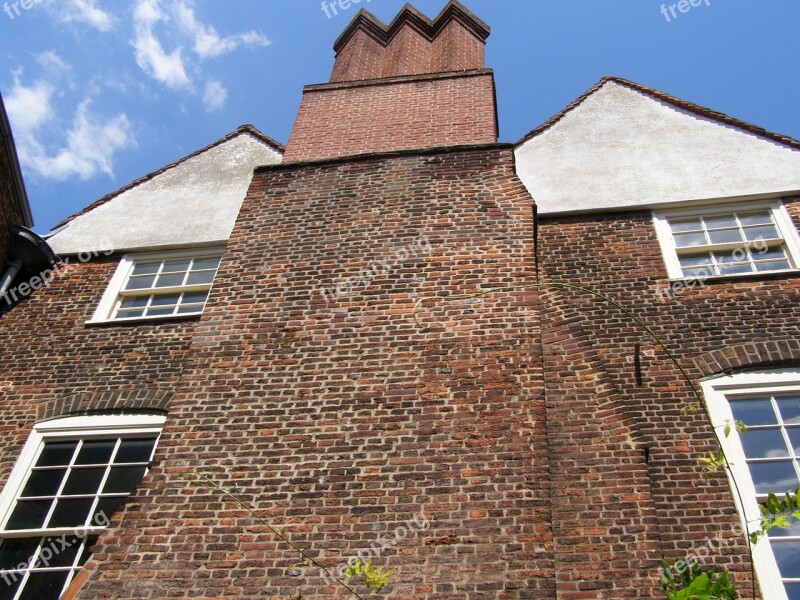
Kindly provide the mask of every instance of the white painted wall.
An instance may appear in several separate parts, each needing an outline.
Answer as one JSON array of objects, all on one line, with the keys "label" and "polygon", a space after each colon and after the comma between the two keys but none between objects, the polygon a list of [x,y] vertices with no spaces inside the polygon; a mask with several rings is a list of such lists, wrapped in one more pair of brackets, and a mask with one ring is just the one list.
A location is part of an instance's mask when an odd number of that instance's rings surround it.
[{"label": "white painted wall", "polygon": [[280,163],[282,155],[269,145],[246,133],[242,134],[206,151],[127,191],[68,223],[66,228],[49,237],[48,242],[57,254],[66,255],[90,250],[103,251],[120,251],[224,242],[228,240],[251,180],[253,170],[256,166]]},{"label": "white painted wall", "polygon": [[523,144],[516,151],[517,171],[543,214],[616,208],[800,190],[800,151],[694,114],[612,81],[608,82],[549,129]]}]

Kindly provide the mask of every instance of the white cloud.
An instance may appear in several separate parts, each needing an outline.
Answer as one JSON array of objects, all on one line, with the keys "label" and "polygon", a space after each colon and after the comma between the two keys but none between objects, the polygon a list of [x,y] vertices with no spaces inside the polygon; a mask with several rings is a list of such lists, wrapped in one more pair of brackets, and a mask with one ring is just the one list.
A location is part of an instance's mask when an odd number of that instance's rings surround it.
[{"label": "white cloud", "polygon": [[51,178],[63,180],[75,175],[85,180],[95,175],[99,171],[113,178],[113,167],[112,158],[115,152],[135,145],[129,121],[126,115],[121,114],[104,122],[99,118],[88,111],[92,101],[86,99],[79,106],[67,138],[67,146],[59,151],[55,156],[47,159],[47,172]]},{"label": "white cloud", "polygon": [[35,58],[38,64],[48,71],[56,73],[64,73],[71,70],[71,66],[66,63],[55,51],[49,50],[37,54]]},{"label": "white cloud", "polygon": [[175,13],[179,27],[184,33],[192,38],[194,51],[201,59],[212,58],[232,51],[241,45],[267,46],[271,43],[262,33],[253,31],[225,37],[221,37],[214,27],[198,21],[195,14],[193,3],[184,0],[175,4]]},{"label": "white cloud", "polygon": [[38,81],[30,87],[23,86],[20,82],[21,70],[15,73],[15,85],[5,99],[5,104],[13,125],[17,137],[24,137],[26,133],[36,130],[53,117],[53,111],[51,100],[54,90],[50,84],[44,81]]},{"label": "white cloud", "polygon": [[134,10],[134,39],[133,43],[136,53],[137,64],[148,74],[171,89],[190,88],[191,82],[187,74],[180,47],[168,54],[164,49],[161,43],[155,36],[154,29],[156,24],[166,19],[158,0],[138,0]]},{"label": "white cloud", "polygon": [[68,22],[78,22],[85,23],[101,31],[106,32],[112,29],[114,24],[114,19],[112,15],[97,6],[97,0],[69,0],[63,3],[62,8],[59,15],[62,20]]},{"label": "white cloud", "polygon": [[58,128],[50,125],[58,120],[51,101],[54,89],[48,82],[40,80],[27,87],[22,84],[17,73],[13,87],[6,99],[6,106],[13,126],[21,163],[38,175],[48,179],[65,180],[74,176],[86,180],[101,172],[113,177],[113,156],[117,151],[136,145],[128,118],[123,114],[104,120],[90,112],[91,101],[86,99],[79,105],[66,136],[66,144],[51,154],[43,140],[52,140]]},{"label": "white cloud", "polygon": [[219,81],[211,80],[206,85],[203,97],[203,103],[207,112],[212,112],[220,109],[224,106],[228,94],[226,89]]}]

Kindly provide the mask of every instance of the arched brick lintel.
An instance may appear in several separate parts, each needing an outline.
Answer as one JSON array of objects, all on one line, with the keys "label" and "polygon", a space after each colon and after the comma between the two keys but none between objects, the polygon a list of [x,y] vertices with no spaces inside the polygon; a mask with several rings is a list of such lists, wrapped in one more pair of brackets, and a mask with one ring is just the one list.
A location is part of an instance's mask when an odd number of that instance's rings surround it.
[{"label": "arched brick lintel", "polygon": [[761,342],[748,342],[716,350],[700,355],[694,359],[694,364],[701,372],[703,377],[728,373],[749,368],[760,368],[774,366],[800,365],[800,340],[793,338],[779,339]]},{"label": "arched brick lintel", "polygon": [[146,388],[138,390],[75,394],[60,396],[39,405],[37,412],[37,421],[66,416],[71,416],[93,412],[103,412],[127,410],[138,411],[153,411],[166,412],[172,398],[173,392],[169,390]]}]

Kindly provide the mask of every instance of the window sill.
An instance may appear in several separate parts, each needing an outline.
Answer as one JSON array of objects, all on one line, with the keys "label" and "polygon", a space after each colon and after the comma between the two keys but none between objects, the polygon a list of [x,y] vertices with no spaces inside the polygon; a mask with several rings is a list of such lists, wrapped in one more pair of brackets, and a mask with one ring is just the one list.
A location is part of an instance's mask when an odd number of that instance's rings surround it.
[{"label": "window sill", "polygon": [[681,282],[687,287],[697,287],[714,284],[722,284],[743,281],[748,281],[771,280],[789,278],[793,279],[800,276],[800,269],[736,274],[722,275],[715,275],[704,278],[694,278],[678,277],[669,279],[670,284]]},{"label": "window sill", "polygon": [[196,321],[201,318],[202,313],[185,315],[176,315],[158,316],[123,319],[91,320],[85,322],[85,326],[90,327],[134,326],[153,324],[157,324],[169,322],[177,322]]}]

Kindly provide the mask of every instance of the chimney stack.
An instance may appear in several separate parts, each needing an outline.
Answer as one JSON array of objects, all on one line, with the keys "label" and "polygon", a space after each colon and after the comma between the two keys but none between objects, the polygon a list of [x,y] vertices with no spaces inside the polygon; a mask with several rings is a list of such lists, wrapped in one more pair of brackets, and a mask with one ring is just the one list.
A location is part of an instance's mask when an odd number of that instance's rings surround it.
[{"label": "chimney stack", "polygon": [[455,0],[451,0],[435,19],[431,20],[407,4],[390,24],[386,26],[363,8],[335,42],[336,59],[330,83],[305,87],[303,100],[284,157],[284,162],[332,159],[359,154],[493,143],[498,140],[493,72],[485,67],[485,42],[490,32],[488,26]]}]

